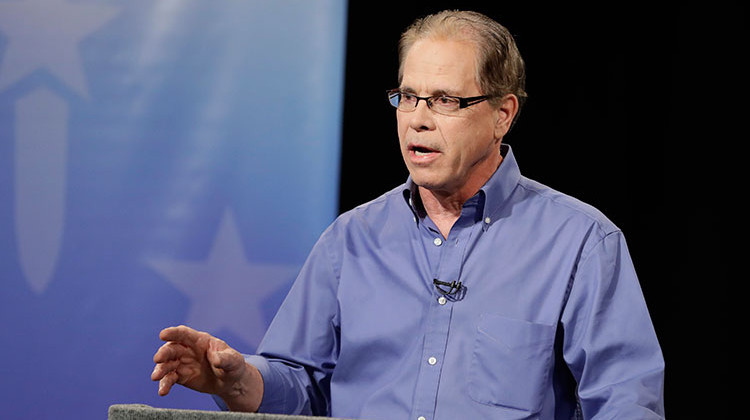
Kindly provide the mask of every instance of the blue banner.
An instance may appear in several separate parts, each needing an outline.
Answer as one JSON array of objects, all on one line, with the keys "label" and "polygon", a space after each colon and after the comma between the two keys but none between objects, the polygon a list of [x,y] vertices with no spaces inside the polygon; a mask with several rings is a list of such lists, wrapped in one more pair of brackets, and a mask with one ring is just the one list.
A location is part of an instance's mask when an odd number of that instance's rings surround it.
[{"label": "blue banner", "polygon": [[3,327],[0,336],[1,418],[105,418],[108,406],[115,403],[142,403],[160,407],[214,409],[211,399],[180,388],[162,399],[150,377],[160,328],[181,323],[211,332],[242,352],[253,352],[315,240],[336,215],[343,84],[346,7],[345,0],[179,0],[0,0],[0,319]]}]

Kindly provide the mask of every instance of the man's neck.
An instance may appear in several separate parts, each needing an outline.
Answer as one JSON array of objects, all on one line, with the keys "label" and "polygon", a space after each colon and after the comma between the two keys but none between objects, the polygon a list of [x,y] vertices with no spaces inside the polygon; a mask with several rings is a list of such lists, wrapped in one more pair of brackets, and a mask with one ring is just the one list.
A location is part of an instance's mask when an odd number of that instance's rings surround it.
[{"label": "man's neck", "polygon": [[456,197],[443,196],[439,192],[435,192],[422,187],[418,187],[418,191],[425,211],[430,218],[436,225],[444,238],[447,238],[453,225],[460,216],[463,204],[466,201]]},{"label": "man's neck", "polygon": [[[494,174],[494,170],[489,176],[483,177],[482,181],[466,185],[454,192],[446,192],[438,190],[431,190],[418,185],[418,192],[424,209],[426,213],[439,229],[443,237],[447,238],[452,227],[461,215],[463,204],[477,193],[486,182]],[[495,168],[496,171],[502,161],[502,156],[500,156],[500,161]]]}]

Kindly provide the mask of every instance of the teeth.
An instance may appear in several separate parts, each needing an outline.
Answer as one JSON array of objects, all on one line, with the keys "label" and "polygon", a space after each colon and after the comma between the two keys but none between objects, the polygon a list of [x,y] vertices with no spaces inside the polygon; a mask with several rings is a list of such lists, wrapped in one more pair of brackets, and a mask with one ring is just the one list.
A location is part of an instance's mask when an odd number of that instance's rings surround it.
[{"label": "teeth", "polygon": [[418,156],[425,156],[433,153],[436,151],[429,148],[419,146],[415,146],[410,149]]}]

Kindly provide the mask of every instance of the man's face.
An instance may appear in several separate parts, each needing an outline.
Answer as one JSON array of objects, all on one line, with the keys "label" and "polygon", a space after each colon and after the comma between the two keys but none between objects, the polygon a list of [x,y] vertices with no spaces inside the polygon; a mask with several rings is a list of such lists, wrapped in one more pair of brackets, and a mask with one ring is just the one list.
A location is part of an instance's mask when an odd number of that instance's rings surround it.
[{"label": "man's face", "polygon": [[[493,109],[487,101],[482,102],[460,110],[458,114],[448,116],[435,113],[427,107],[426,101],[419,101],[417,109],[411,112],[397,111],[398,134],[403,158],[414,182],[421,187],[448,195],[459,193],[468,188],[472,194],[481,187],[497,168],[500,162],[499,147],[501,139],[509,125],[497,122],[507,116],[500,110]],[[423,97],[441,94],[464,97],[483,95],[475,78],[475,47],[469,42],[424,39],[416,42],[408,52],[403,64],[403,76],[400,89]]]}]

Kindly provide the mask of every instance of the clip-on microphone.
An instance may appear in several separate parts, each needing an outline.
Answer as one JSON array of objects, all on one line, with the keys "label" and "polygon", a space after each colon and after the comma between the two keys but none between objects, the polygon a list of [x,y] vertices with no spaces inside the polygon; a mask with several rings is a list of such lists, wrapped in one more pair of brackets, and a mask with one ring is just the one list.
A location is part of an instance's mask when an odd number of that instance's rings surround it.
[{"label": "clip-on microphone", "polygon": [[[454,299],[451,300],[459,300],[463,297],[458,295],[458,293],[464,291],[461,289],[464,289],[461,282],[456,282],[455,280],[449,283],[441,281],[437,279],[433,279],[433,283],[437,291],[444,296]],[[444,288],[448,286],[448,289]]]}]

